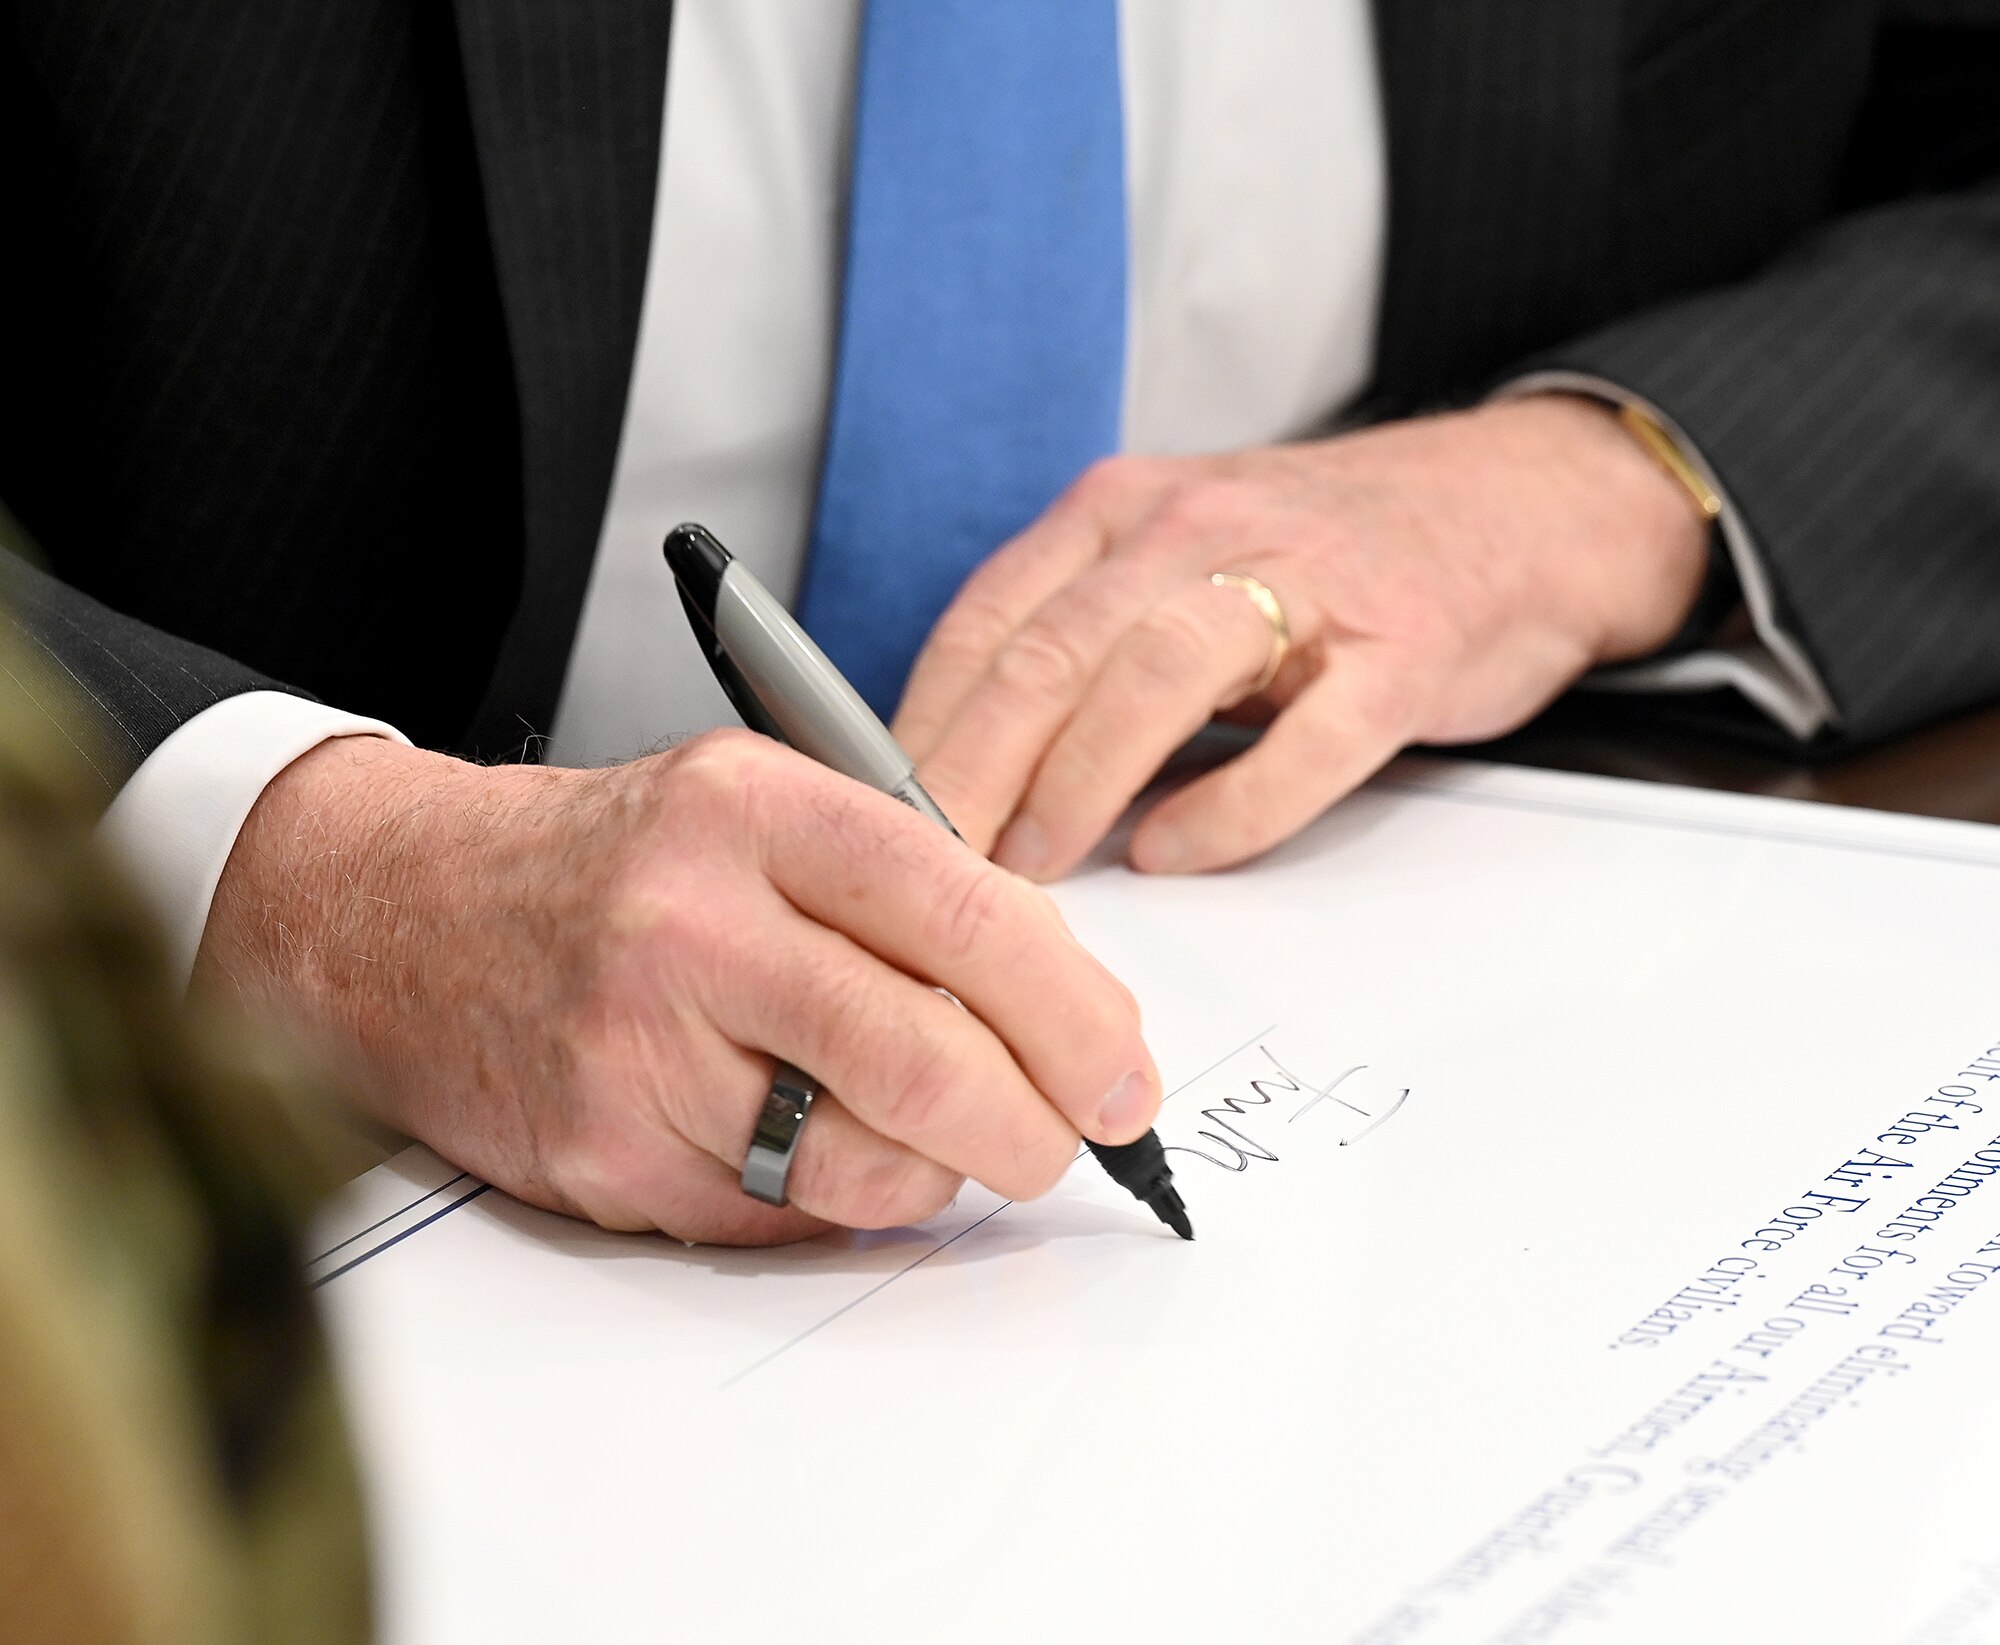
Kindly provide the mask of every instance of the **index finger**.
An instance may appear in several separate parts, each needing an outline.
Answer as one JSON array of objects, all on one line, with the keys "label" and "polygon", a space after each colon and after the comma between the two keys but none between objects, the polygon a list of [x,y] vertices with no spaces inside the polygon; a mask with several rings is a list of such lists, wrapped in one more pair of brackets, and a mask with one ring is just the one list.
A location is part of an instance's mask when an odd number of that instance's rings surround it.
[{"label": "index finger", "polygon": [[1036,609],[1101,556],[1106,537],[1103,527],[1080,508],[1061,503],[975,568],[927,637],[914,664],[891,728],[896,739],[919,763],[933,751],[997,653]]},{"label": "index finger", "polygon": [[915,663],[893,726],[894,735],[919,763],[935,749],[1000,650],[1047,601],[1106,555],[1111,542],[1138,522],[1156,502],[1170,468],[1157,459],[1126,455],[1102,459],[1088,467],[1036,521],[1001,547],[972,573],[929,635]]},{"label": "index finger", "polygon": [[811,788],[789,787],[794,803],[759,832],[766,843],[766,873],[782,895],[810,919],[844,933],[895,968],[949,991],[996,1035],[1036,1089],[1083,1135],[1098,1142],[1124,1143],[1144,1134],[1158,1108],[1161,1081],[1141,1032],[1137,1003],[1129,991],[1073,938],[1043,891],[997,867],[894,800],[828,772]]}]

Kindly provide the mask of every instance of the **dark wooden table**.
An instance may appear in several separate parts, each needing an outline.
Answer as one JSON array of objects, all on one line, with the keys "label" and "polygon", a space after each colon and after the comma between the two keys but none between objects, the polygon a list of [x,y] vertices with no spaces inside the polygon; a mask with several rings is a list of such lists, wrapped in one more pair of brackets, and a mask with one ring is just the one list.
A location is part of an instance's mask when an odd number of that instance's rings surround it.
[{"label": "dark wooden table", "polygon": [[1571,697],[1524,730],[1498,742],[1461,752],[1520,764],[2000,824],[2000,706],[1976,712],[1928,728],[1895,742],[1830,761],[1808,763],[1663,725],[1640,722],[1619,703]]}]

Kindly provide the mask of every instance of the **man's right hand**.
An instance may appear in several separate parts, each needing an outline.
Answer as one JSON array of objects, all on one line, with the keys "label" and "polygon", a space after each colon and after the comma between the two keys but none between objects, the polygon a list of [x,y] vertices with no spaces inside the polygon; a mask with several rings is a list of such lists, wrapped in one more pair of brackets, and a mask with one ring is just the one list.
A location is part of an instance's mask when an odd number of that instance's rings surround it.
[{"label": "man's right hand", "polygon": [[[1151,1125],[1161,1093],[1132,996],[1074,940],[1043,892],[993,865],[905,807],[758,736],[725,730],[629,765],[599,771],[477,766],[365,736],[328,741],[298,760],[267,788],[237,841],[215,899],[196,968],[196,987],[230,986],[360,1050],[374,1115],[521,1198],[618,1228],[657,1228],[686,1239],[762,1244],[806,1236],[826,1224],[893,1226],[936,1214],[968,1175],[1010,1199],[1044,1194],[1070,1165],[1080,1138],[1128,1143]],[[801,1136],[784,1210],[749,1199],[737,1180],[777,1057],[814,1073],[825,1087]]]}]

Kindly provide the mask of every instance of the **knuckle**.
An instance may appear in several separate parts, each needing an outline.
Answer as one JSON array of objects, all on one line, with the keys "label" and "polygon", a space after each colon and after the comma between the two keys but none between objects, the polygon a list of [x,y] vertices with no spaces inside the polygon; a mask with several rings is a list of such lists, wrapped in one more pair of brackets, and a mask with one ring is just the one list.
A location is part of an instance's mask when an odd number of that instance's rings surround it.
[{"label": "knuckle", "polygon": [[1020,630],[994,659],[994,674],[1004,689],[1034,701],[1066,702],[1076,693],[1086,677],[1085,662],[1077,647],[1046,622],[1034,622]]},{"label": "knuckle", "polygon": [[805,1003],[803,1027],[808,1023],[804,1046],[807,1055],[820,1057],[842,1045],[866,1045],[872,1043],[871,1025],[878,1016],[879,1000],[862,970],[864,963],[839,951],[784,967],[795,973],[784,980],[794,999]]},{"label": "knuckle", "polygon": [[1149,685],[1172,686],[1185,682],[1206,661],[1214,640],[1195,613],[1180,606],[1169,606],[1156,609],[1140,624],[1128,653],[1131,665]]},{"label": "knuckle", "polygon": [[1009,915],[1014,896],[1013,887],[1000,870],[980,863],[964,870],[958,885],[946,889],[934,904],[930,949],[954,968],[995,953],[1000,934],[1010,927]]},{"label": "knuckle", "polygon": [[887,1154],[847,1174],[839,1195],[842,1221],[854,1228],[889,1228],[924,1221],[951,1203],[961,1180],[913,1154]]},{"label": "knuckle", "polygon": [[1269,514],[1268,501],[1252,483],[1227,476],[1205,475],[1180,481],[1162,495],[1148,523],[1151,536],[1178,553],[1189,545],[1218,544],[1240,551],[1253,526]]},{"label": "knuckle", "polygon": [[679,869],[635,874],[622,883],[604,910],[599,941],[590,954],[588,971],[572,978],[569,1002],[571,1027],[591,1044],[613,1044],[634,1024],[654,1016],[662,1003],[700,995],[699,980],[733,978],[762,961],[744,910],[741,882],[710,861],[695,876]]},{"label": "knuckle", "polygon": [[943,1213],[954,1204],[965,1183],[964,1175],[934,1167],[929,1171],[925,1184],[912,1190],[910,1213],[907,1220],[913,1222],[926,1221]]},{"label": "knuckle", "polygon": [[1197,494],[1209,516],[1235,520],[1249,514],[1266,512],[1271,496],[1268,486],[1241,475],[1225,474],[1208,479]]},{"label": "knuckle", "polygon": [[1148,459],[1124,454],[1115,454],[1096,459],[1085,468],[1070,488],[1070,497],[1085,503],[1106,502],[1122,498],[1148,482],[1152,465]]},{"label": "knuckle", "polygon": [[958,1083],[959,1067],[944,1045],[934,1041],[904,1042],[901,1064],[883,1075],[874,1106],[880,1118],[880,1127],[899,1139],[933,1135],[938,1131]]},{"label": "knuckle", "polygon": [[756,762],[767,741],[742,728],[722,727],[703,732],[682,744],[671,755],[676,772],[690,781],[725,787],[733,776]]},{"label": "knuckle", "polygon": [[935,633],[935,642],[942,652],[955,659],[982,659],[1005,643],[1015,627],[1013,614],[1002,604],[988,597],[975,579],[962,593]]},{"label": "knuckle", "polygon": [[613,1115],[601,1114],[564,1126],[561,1135],[538,1138],[538,1164],[524,1175],[524,1184],[535,1198],[545,1193],[606,1228],[633,1228],[645,1225],[646,1218],[640,1208],[648,1205],[656,1194],[659,1162],[636,1129]]},{"label": "knuckle", "polygon": [[1161,499],[1153,522],[1159,534],[1179,539],[1200,537],[1206,534],[1219,516],[1227,513],[1231,494],[1226,482],[1208,482],[1176,486]]},{"label": "knuckle", "polygon": [[776,773],[775,744],[742,728],[726,727],[706,732],[685,742],[667,756],[666,775],[675,792],[669,814],[685,818],[692,812],[700,816],[705,827],[723,818],[742,823],[755,816]]}]

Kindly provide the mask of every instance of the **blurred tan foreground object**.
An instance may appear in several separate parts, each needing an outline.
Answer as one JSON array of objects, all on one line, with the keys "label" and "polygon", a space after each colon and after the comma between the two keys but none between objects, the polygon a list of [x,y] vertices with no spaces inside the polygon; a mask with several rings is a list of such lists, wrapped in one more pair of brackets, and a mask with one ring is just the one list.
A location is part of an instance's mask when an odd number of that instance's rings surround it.
[{"label": "blurred tan foreground object", "polygon": [[190,1021],[165,979],[163,953],[129,895],[92,846],[78,721],[12,651],[0,655],[0,1633],[25,1645],[330,1645],[367,1639],[369,1621],[359,1497],[326,1355],[299,1266],[301,1220],[331,1174],[298,1084],[241,1032]]}]

